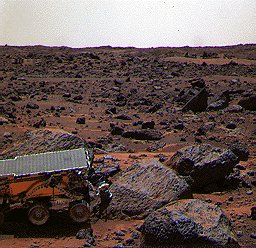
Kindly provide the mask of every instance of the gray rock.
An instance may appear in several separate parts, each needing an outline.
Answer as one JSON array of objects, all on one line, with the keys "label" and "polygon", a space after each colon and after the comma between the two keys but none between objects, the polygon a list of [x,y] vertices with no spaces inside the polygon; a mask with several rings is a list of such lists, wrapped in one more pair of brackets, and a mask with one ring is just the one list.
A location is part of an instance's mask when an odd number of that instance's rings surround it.
[{"label": "gray rock", "polygon": [[176,152],[167,164],[181,175],[190,177],[192,179],[191,182],[192,188],[197,190],[214,183],[223,183],[226,177],[232,172],[234,167],[239,161],[237,157],[232,151],[228,150],[223,150],[219,148],[215,148],[208,144],[201,144],[203,145],[192,146],[186,147]]},{"label": "gray rock", "polygon": [[215,205],[210,203],[195,199],[190,199],[186,200],[181,200],[171,203],[164,207],[150,214],[146,219],[141,229],[144,245],[151,245],[156,244],[161,245],[176,244],[183,245],[181,244],[198,245],[203,244],[214,245],[218,245],[222,247],[233,245],[232,247],[239,247],[231,228],[229,221],[221,209]]},{"label": "gray rock", "polygon": [[183,178],[179,176],[172,170],[155,160],[147,161],[130,166],[127,170],[123,172],[115,182],[111,185],[110,190],[113,195],[112,201],[110,203],[108,211],[113,216],[121,217],[122,215],[129,216],[146,216],[150,210],[157,209],[170,202],[181,198],[192,197],[189,186]]},{"label": "gray rock", "polygon": [[82,139],[76,136],[66,132],[60,133],[62,132],[55,132],[51,130],[38,130],[36,131],[32,131],[26,132],[23,138],[20,140],[24,141],[22,142],[13,143],[13,146],[9,149],[4,151],[4,153],[0,154],[0,158],[3,159],[8,158],[12,158],[16,156],[20,156],[24,155],[29,154],[44,152],[58,151],[79,148],[87,146],[87,143]]},{"label": "gray rock", "polygon": [[39,105],[35,104],[36,103],[29,102],[28,104],[27,102],[26,108],[33,109],[39,109]]}]

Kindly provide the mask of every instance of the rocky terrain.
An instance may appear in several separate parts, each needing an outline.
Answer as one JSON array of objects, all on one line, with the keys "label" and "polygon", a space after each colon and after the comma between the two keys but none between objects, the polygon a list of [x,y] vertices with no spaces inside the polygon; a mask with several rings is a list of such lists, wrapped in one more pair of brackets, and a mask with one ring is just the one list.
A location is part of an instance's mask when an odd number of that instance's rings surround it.
[{"label": "rocky terrain", "polygon": [[92,245],[99,247],[169,247],[183,247],[215,245],[231,247],[253,247],[256,243],[256,224],[251,209],[256,207],[255,197],[256,174],[256,44],[221,47],[210,47],[152,48],[148,49],[103,47],[91,48],[46,47],[42,46],[24,47],[0,46],[0,159],[39,152],[70,149],[87,145],[95,152],[95,167],[108,173],[112,182],[111,189],[113,198],[102,219],[93,218],[90,225],[79,226],[72,224],[65,214],[53,217],[45,227],[35,228],[29,225],[25,218],[26,214],[22,212],[8,216],[5,224],[0,229],[0,247],[80,247]]}]

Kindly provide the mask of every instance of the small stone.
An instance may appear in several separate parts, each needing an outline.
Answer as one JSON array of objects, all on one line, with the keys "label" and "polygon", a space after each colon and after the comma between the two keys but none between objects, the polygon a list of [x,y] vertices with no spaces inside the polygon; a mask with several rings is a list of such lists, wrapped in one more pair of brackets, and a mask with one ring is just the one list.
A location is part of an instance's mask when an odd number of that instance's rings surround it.
[{"label": "small stone", "polygon": [[256,233],[251,233],[250,236],[251,238],[256,239]]},{"label": "small stone", "polygon": [[134,239],[130,238],[126,240],[125,243],[127,245],[134,245],[135,243]]},{"label": "small stone", "polygon": [[69,93],[65,93],[64,92],[63,97],[67,98],[71,97],[71,94]]},{"label": "small stone", "polygon": [[78,95],[73,98],[75,100],[80,100],[78,101],[83,100],[83,97],[81,95]]},{"label": "small stone", "polygon": [[238,237],[242,237],[243,236],[243,232],[241,231],[237,231],[237,235]]},{"label": "small stone", "polygon": [[253,193],[254,192],[250,190],[245,193],[248,195],[252,195]]},{"label": "small stone", "polygon": [[179,130],[183,130],[185,126],[184,125],[183,123],[179,123],[177,124],[176,124],[172,127],[175,129]]},{"label": "small stone", "polygon": [[37,104],[33,103],[29,102],[31,103],[27,103],[26,108],[33,109],[39,109],[39,106]]},{"label": "small stone", "polygon": [[36,244],[32,244],[28,247],[31,248],[40,248],[40,246]]},{"label": "small stone", "polygon": [[139,239],[140,235],[138,232],[133,232],[131,236],[132,236],[133,239]]},{"label": "small stone", "polygon": [[235,123],[231,122],[227,124],[226,127],[226,128],[231,129],[235,129],[237,127]]},{"label": "small stone", "polygon": [[118,236],[125,236],[125,234],[123,232],[119,231],[120,232],[115,232],[115,235]]},{"label": "small stone", "polygon": [[6,138],[11,138],[12,136],[12,134],[8,132],[6,132],[2,135]]},{"label": "small stone", "polygon": [[78,117],[76,121],[77,124],[85,124],[85,117]]}]

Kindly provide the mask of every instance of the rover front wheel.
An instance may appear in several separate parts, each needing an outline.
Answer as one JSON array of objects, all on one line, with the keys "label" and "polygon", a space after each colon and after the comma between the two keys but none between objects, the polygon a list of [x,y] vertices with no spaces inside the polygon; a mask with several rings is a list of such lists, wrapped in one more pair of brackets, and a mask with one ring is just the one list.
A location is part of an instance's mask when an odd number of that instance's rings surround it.
[{"label": "rover front wheel", "polygon": [[37,204],[33,206],[32,206],[29,211],[28,214],[28,218],[31,223],[39,226],[44,224],[48,221],[49,217],[49,211],[47,207],[45,205],[41,204]]}]

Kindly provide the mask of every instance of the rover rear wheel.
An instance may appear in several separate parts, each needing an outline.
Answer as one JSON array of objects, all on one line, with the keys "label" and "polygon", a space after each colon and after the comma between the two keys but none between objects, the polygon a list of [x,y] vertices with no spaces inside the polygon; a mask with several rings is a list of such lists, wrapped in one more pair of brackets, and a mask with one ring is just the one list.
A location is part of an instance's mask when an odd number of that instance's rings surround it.
[{"label": "rover rear wheel", "polygon": [[71,205],[69,210],[69,214],[71,218],[74,222],[80,223],[88,221],[90,217],[90,210],[87,204],[85,203],[76,203],[72,205]]},{"label": "rover rear wheel", "polygon": [[32,206],[29,211],[28,214],[28,218],[31,223],[39,226],[44,224],[48,221],[49,217],[49,211],[47,207],[43,204],[37,204],[33,206]]}]

